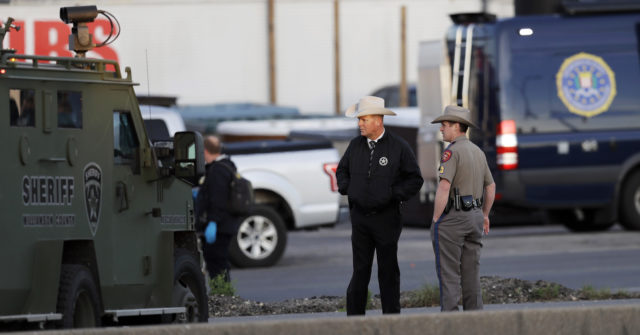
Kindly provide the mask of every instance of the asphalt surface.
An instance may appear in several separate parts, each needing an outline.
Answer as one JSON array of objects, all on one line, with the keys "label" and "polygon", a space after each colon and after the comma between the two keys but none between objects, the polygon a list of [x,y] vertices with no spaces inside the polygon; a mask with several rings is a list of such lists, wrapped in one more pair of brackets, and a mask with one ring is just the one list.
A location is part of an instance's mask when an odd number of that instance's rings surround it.
[{"label": "asphalt surface", "polygon": [[[574,234],[558,224],[538,226],[523,226],[493,227],[489,235],[485,237],[481,266],[481,276],[497,276],[535,281],[540,280],[552,281],[574,289],[580,289],[587,285],[600,289],[640,291],[640,232],[628,232],[617,226],[606,232]],[[272,302],[316,296],[344,296],[351,274],[350,224],[346,219],[332,228],[322,228],[318,230],[290,232],[288,245],[284,255],[279,263],[270,268],[232,269],[231,274],[237,295],[253,301]],[[415,290],[426,284],[437,285],[433,252],[428,228],[405,228],[400,239],[398,256],[401,273],[401,290]],[[377,269],[375,263],[369,288],[374,294],[378,294]]]}]

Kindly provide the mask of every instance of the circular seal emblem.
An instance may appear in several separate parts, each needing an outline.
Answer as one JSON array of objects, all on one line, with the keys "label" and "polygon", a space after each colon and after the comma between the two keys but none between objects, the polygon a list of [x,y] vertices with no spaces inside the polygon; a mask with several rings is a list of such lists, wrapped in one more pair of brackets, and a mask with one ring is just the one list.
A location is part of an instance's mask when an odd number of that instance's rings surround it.
[{"label": "circular seal emblem", "polygon": [[84,180],[85,202],[85,207],[90,229],[93,236],[95,236],[98,226],[100,217],[102,196],[101,198],[102,176],[102,172],[100,167],[98,164],[91,162],[86,165],[84,169]]},{"label": "circular seal emblem", "polygon": [[564,60],[556,75],[556,83],[558,96],[571,113],[587,117],[591,117],[607,111],[616,94],[616,89],[615,74],[604,60],[598,56],[581,52],[570,57]]},{"label": "circular seal emblem", "polygon": [[388,159],[384,156],[379,159],[379,164],[382,166],[386,166],[388,163]]}]

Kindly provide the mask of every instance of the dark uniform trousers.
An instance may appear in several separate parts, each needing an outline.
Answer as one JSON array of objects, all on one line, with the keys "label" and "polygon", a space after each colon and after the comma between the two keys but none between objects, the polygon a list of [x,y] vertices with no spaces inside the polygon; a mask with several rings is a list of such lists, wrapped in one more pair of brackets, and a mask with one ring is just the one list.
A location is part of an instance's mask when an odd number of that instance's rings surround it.
[{"label": "dark uniform trousers", "polygon": [[457,311],[462,289],[463,310],[478,310],[483,308],[479,271],[479,264],[484,217],[481,209],[476,208],[469,211],[457,211],[453,209],[447,214],[443,214],[438,221],[431,225],[431,235],[433,248],[436,258],[436,268],[440,286],[440,303],[442,311]]},{"label": "dark uniform trousers", "polygon": [[224,275],[223,279],[227,282],[230,282],[230,266],[228,258],[228,252],[230,243],[233,236],[232,234],[223,233],[217,232],[215,241],[213,244],[203,243],[203,255],[210,278],[213,279],[220,275]]},{"label": "dark uniform trousers", "polygon": [[400,313],[400,272],[397,257],[398,242],[402,228],[399,207],[395,206],[390,206],[379,212],[366,214],[355,208],[351,209],[352,234],[353,274],[347,290],[347,315],[364,315],[367,301],[368,287],[371,275],[374,252],[377,254],[378,276],[382,307],[382,313]]}]

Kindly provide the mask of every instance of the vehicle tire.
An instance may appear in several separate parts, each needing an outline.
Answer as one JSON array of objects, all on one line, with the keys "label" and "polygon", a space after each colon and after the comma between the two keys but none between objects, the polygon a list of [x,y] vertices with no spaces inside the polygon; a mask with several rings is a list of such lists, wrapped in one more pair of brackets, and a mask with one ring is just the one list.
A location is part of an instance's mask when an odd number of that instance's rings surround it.
[{"label": "vehicle tire", "polygon": [[574,232],[586,232],[603,231],[608,229],[614,225],[615,221],[605,222],[598,222],[595,220],[598,209],[583,209],[583,217],[579,218],[573,210],[553,210],[549,212],[549,219],[555,223],[561,223],[570,230]]},{"label": "vehicle tire", "polygon": [[627,230],[640,230],[640,172],[634,172],[626,181],[623,187],[620,200],[620,222]]},{"label": "vehicle tire", "polygon": [[177,317],[171,318],[170,322],[179,323],[184,323],[207,322],[209,317],[208,310],[208,297],[206,289],[204,276],[200,268],[196,255],[184,249],[178,248],[175,252],[174,275],[174,286],[172,296],[172,301],[174,306],[184,306],[186,309],[186,313]]},{"label": "vehicle tire", "polygon": [[287,234],[285,224],[279,215],[272,208],[265,206],[255,206],[249,215],[242,219],[236,237],[230,242],[229,253],[230,261],[235,265],[241,268],[250,267],[265,267],[273,265],[280,259],[284,251],[287,240]]},{"label": "vehicle tire", "polygon": [[63,264],[61,270],[60,283],[57,304],[57,312],[62,314],[62,318],[58,324],[61,328],[89,328],[101,326],[101,314],[102,316],[100,297],[96,284],[91,272],[86,266],[77,264]]}]

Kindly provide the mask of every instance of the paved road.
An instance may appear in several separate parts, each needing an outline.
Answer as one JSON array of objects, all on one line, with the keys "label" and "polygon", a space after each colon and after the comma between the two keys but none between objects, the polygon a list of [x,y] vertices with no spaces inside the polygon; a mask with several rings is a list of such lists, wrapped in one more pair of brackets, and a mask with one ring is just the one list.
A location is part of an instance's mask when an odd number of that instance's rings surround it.
[{"label": "paved road", "polygon": [[[481,259],[481,276],[493,275],[531,280],[548,280],[576,289],[589,285],[598,288],[621,289],[640,292],[640,232],[627,232],[617,226],[606,232],[582,234],[571,233],[562,226],[495,227],[484,240],[483,255]],[[247,299],[267,302],[323,295],[344,296],[351,272],[350,225],[347,221],[333,227],[312,231],[290,232],[289,244],[281,261],[275,267],[256,269],[232,269],[232,276],[238,295]],[[402,276],[401,290],[411,290],[419,288],[426,283],[436,285],[437,281],[429,231],[421,228],[404,228],[399,245],[399,262]],[[375,263],[370,286],[371,292],[379,293]]]}]

